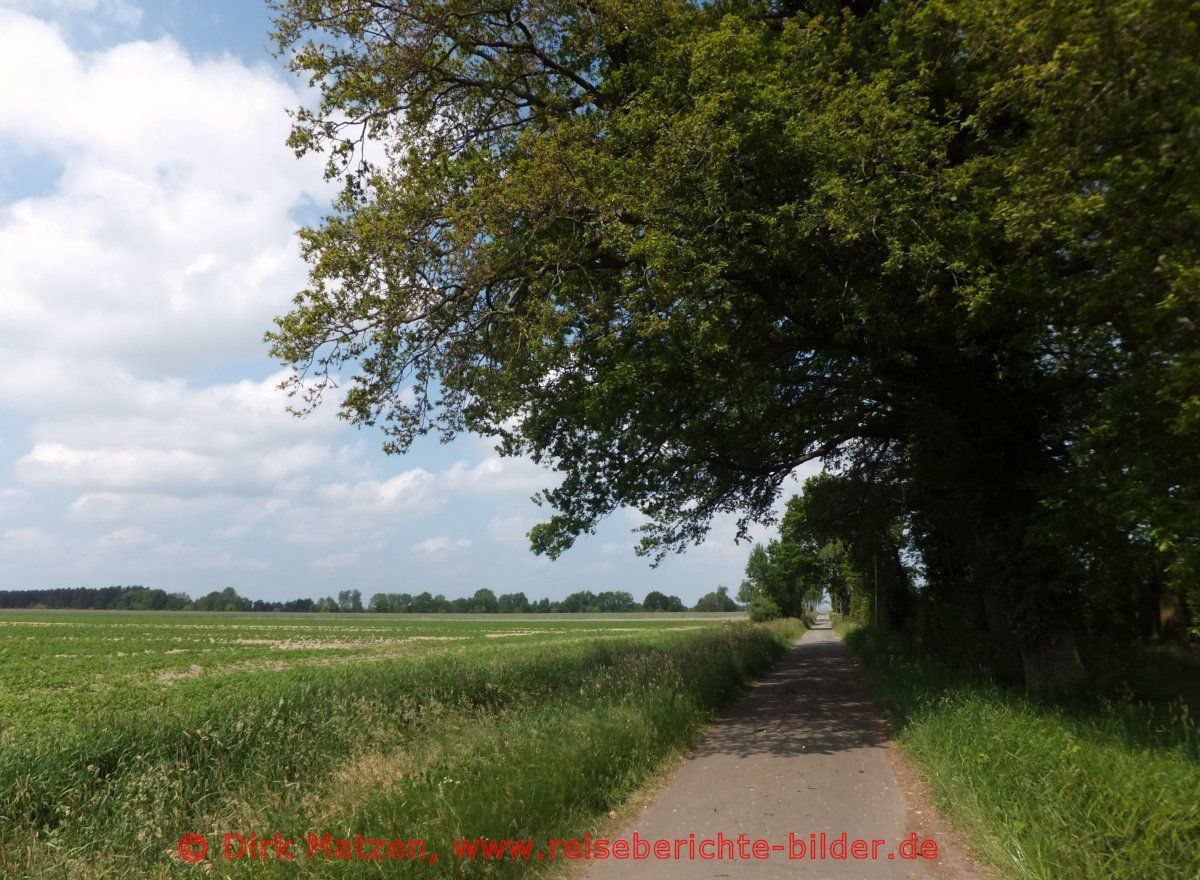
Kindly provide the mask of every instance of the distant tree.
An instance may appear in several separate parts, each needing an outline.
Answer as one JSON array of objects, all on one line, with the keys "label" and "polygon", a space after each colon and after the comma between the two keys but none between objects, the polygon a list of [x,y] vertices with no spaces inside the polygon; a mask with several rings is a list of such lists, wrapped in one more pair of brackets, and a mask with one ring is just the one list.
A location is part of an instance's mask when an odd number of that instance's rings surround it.
[{"label": "distant tree", "polygon": [[567,595],[559,605],[558,611],[570,613],[591,612],[598,612],[597,599],[595,594],[589,591],[580,591]]},{"label": "distant tree", "polygon": [[318,600],[315,610],[322,613],[331,613],[340,611],[337,601],[332,597],[328,596]]},{"label": "distant tree", "polygon": [[482,588],[477,590],[471,600],[471,604],[470,611],[477,613],[495,613],[498,609],[498,601],[495,593],[490,589]]},{"label": "distant tree", "polygon": [[338,606],[340,611],[345,612],[362,612],[363,608],[361,592],[357,589],[347,589],[339,592],[338,599]]},{"label": "distant tree", "polygon": [[642,604],[644,610],[649,611],[682,611],[686,610],[680,598],[676,596],[667,595],[659,591],[651,591],[646,596]]},{"label": "distant tree", "polygon": [[645,611],[663,611],[667,610],[668,597],[663,593],[659,591],[650,591],[645,597],[642,604]]},{"label": "distant tree", "polygon": [[[814,542],[785,541],[781,539],[772,541],[766,547],[757,543],[750,552],[745,569],[746,576],[738,590],[738,599],[747,605],[757,602],[760,610],[774,609],[780,616],[798,616],[802,614],[806,600],[819,596],[827,581],[827,567],[818,556],[820,545]],[[795,513],[790,504],[787,517],[793,517]]]},{"label": "distant tree", "polygon": [[623,591],[607,591],[599,593],[596,597],[596,606],[598,611],[606,613],[637,611],[639,607],[630,593]]},{"label": "distant tree", "polygon": [[136,610],[160,610],[166,607],[169,599],[168,594],[163,590],[137,586],[124,589],[110,601],[107,607],[111,609]]},{"label": "distant tree", "polygon": [[731,612],[739,610],[739,605],[728,595],[728,588],[724,586],[718,586],[716,590],[701,597],[697,602],[694,610],[709,612]]},{"label": "distant tree", "polygon": [[379,593],[375,593],[368,602],[367,610],[373,613],[389,613],[395,610],[393,603],[391,594]]},{"label": "distant tree", "polygon": [[536,613],[548,613],[552,611],[552,604],[548,598],[542,598],[532,603],[530,607],[530,611]]},{"label": "distant tree", "polygon": [[531,610],[529,601],[523,592],[499,595],[498,604],[498,611],[502,613],[520,613],[527,612]]},{"label": "distant tree", "polygon": [[210,593],[204,595],[192,603],[192,609],[199,611],[250,611],[252,605],[250,599],[241,598],[232,586],[221,589],[215,589]]},{"label": "distant tree", "polygon": [[238,595],[231,586],[221,591],[213,591],[198,599],[191,605],[194,610],[209,611],[249,611],[252,607],[251,601]]}]

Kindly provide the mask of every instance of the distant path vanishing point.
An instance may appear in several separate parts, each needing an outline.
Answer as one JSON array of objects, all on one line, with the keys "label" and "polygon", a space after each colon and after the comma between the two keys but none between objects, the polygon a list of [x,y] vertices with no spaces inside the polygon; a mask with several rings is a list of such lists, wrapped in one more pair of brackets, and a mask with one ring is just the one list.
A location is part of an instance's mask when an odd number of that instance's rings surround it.
[{"label": "distant path vanishing point", "polygon": [[[859,683],[853,658],[823,618],[796,643],[772,670],[710,732],[668,780],[650,803],[612,838],[677,839],[745,836],[787,846],[789,831],[809,844],[811,834],[883,840],[877,860],[791,860],[787,851],[772,851],[768,860],[594,860],[582,873],[583,880],[666,880],[670,878],[824,878],[852,880],[907,880],[911,878],[973,878],[981,876],[949,837],[933,811],[903,789],[915,786],[910,773],[896,755],[881,719]],[[911,833],[937,841],[940,856],[936,862],[887,859]]]}]

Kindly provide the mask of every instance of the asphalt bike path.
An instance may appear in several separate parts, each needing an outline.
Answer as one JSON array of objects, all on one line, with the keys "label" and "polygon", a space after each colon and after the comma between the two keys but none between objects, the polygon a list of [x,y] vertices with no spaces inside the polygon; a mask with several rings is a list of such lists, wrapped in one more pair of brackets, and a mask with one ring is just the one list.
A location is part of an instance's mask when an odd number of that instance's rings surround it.
[{"label": "asphalt bike path", "polygon": [[[903,762],[859,680],[855,661],[823,617],[782,658],[713,728],[648,803],[612,840],[668,841],[672,858],[622,859],[592,860],[581,874],[582,880],[666,880],[676,878],[805,878],[809,880],[908,880],[912,878],[976,878],[981,876],[920,795],[914,775]],[[920,841],[931,839],[938,845],[938,859],[920,858]],[[674,841],[690,841],[693,834],[698,850],[675,849]],[[855,838],[865,841],[851,851]],[[840,840],[847,834],[844,853]]]}]

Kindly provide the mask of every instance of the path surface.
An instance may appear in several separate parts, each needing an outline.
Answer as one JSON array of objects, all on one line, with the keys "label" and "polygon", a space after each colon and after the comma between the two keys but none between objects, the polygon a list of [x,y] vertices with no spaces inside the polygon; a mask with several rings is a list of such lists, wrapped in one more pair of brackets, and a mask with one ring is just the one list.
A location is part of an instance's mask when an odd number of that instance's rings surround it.
[{"label": "path surface", "polygon": [[[706,861],[696,860],[594,861],[583,874],[584,880],[665,880],[669,878],[849,878],[867,880],[975,876],[947,867],[947,843],[929,832],[929,811],[907,798],[893,771],[885,728],[858,682],[853,659],[824,619],[804,636],[708,735],[668,781],[650,804],[615,836],[631,841],[635,832],[643,839],[716,838],[719,832],[735,840],[739,834],[785,846],[766,860]],[[790,860],[786,851],[789,831],[808,842],[810,833],[884,840],[876,860]],[[942,852],[938,863],[886,858],[913,831],[936,839]]]}]

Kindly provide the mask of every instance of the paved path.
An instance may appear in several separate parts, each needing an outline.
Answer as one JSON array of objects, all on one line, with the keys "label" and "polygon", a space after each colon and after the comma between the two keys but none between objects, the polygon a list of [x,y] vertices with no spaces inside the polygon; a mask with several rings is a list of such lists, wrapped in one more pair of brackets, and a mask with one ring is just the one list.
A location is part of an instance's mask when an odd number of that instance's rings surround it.
[{"label": "paved path", "polygon": [[852,658],[824,619],[802,637],[771,672],[743,698],[678,769],[652,801],[618,836],[631,841],[635,832],[644,839],[717,838],[718,832],[735,840],[739,834],[787,847],[790,831],[809,844],[810,834],[884,840],[875,860],[790,860],[787,851],[773,851],[769,860],[694,860],[596,861],[582,875],[587,880],[665,880],[669,878],[836,878],[875,880],[963,876],[945,864],[887,858],[913,830],[937,840],[944,858],[947,841],[934,836],[898,783],[889,755],[887,732],[858,682]]}]

